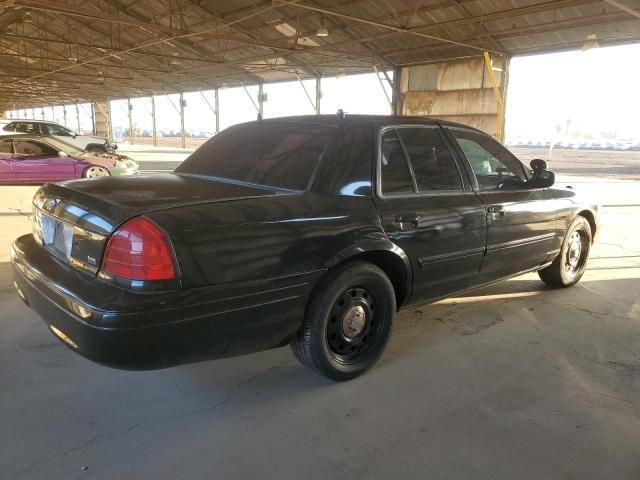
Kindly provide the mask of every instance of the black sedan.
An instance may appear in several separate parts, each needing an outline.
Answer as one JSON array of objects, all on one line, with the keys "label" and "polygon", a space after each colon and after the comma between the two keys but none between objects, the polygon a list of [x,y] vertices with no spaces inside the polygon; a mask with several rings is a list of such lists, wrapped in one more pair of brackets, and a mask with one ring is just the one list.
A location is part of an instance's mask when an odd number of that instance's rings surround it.
[{"label": "black sedan", "polygon": [[34,233],[17,238],[12,248],[15,288],[22,299],[45,320],[52,332],[73,350],[99,363],[126,369],[150,369],[213,358],[232,356],[290,344],[296,357],[305,365],[332,379],[347,380],[371,368],[386,347],[397,310],[535,270],[543,281],[561,288],[575,284],[583,276],[597,223],[597,206],[582,203],[571,188],[553,188],[554,176],[542,160],[533,160],[530,170],[493,138],[470,127],[422,118],[351,116],[317,116],[266,120],[234,126],[212,138],[170,174],[71,181],[43,186],[34,197]]}]

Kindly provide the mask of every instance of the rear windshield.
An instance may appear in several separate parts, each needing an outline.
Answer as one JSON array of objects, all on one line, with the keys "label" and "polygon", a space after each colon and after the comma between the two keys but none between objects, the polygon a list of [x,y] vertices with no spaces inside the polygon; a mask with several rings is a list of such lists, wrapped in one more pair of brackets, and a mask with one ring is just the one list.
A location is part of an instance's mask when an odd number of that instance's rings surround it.
[{"label": "rear windshield", "polygon": [[259,123],[235,126],[221,132],[198,149],[175,170],[176,173],[206,175],[290,190],[302,190],[306,189],[317,166],[321,156],[336,131],[336,127],[298,124],[280,124]]}]

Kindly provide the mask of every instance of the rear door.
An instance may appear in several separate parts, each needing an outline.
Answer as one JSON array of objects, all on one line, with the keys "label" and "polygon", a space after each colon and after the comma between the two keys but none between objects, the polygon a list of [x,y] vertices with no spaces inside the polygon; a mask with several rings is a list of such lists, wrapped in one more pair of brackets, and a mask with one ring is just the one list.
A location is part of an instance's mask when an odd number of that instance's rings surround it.
[{"label": "rear door", "polygon": [[460,153],[467,161],[466,167],[470,172],[471,179],[476,181],[477,194],[486,209],[487,223],[487,252],[481,268],[481,275],[483,282],[490,281],[536,267],[544,262],[555,247],[556,223],[556,203],[549,189],[527,187],[526,183],[529,173],[520,161],[504,147],[490,136],[480,132],[463,128],[447,127],[446,129],[459,148]]},{"label": "rear door", "polygon": [[41,131],[40,124],[36,122],[20,121],[13,123],[13,131],[17,133],[34,134],[32,135],[46,134]]},{"label": "rear door", "polygon": [[385,232],[392,241],[406,252],[410,259],[413,271],[413,289],[412,302],[424,301],[466,288],[477,282],[485,245],[485,212],[482,203],[475,195],[440,128],[436,125],[414,125],[403,124],[381,128],[378,137],[377,179],[377,194],[375,200]]},{"label": "rear door", "polygon": [[75,178],[75,162],[73,158],[69,157],[60,157],[58,151],[46,143],[37,140],[25,138],[24,140],[16,138],[14,141],[14,155],[13,159],[14,175],[15,180],[19,182],[34,182],[57,181]]},{"label": "rear door", "polygon": [[11,139],[0,139],[0,183],[5,183],[3,182],[9,183],[14,181],[13,165],[12,150],[12,143]]}]

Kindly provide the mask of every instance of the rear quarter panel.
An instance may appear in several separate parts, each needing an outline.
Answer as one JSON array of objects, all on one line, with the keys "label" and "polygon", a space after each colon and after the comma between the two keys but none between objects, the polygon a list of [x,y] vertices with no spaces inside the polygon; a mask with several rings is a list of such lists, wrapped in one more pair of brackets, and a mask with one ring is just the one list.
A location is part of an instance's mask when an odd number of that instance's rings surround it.
[{"label": "rear quarter panel", "polygon": [[306,193],[187,206],[146,214],[168,233],[174,246],[184,287],[262,281],[289,276],[309,275],[313,277],[319,276],[339,253],[369,237],[380,236],[381,229],[377,213],[370,198],[364,197],[334,196],[312,193]]}]

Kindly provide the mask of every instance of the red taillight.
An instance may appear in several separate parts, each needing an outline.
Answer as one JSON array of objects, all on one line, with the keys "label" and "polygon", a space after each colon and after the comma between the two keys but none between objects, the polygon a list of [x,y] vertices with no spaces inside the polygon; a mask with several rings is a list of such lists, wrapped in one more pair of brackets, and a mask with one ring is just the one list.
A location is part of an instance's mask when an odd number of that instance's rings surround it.
[{"label": "red taillight", "polygon": [[151,221],[143,217],[137,217],[128,221],[113,233],[107,244],[102,264],[102,271],[118,277],[135,280],[166,280],[175,278],[176,274],[172,251],[165,234]]}]

